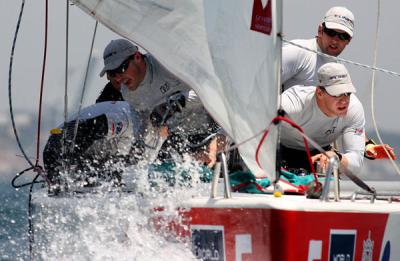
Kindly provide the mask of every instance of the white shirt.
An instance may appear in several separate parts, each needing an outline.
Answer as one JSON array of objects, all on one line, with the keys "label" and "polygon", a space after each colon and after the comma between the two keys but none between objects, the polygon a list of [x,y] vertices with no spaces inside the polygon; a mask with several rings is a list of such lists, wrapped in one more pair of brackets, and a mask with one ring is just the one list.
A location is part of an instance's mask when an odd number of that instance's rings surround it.
[{"label": "white shirt", "polygon": [[[159,129],[152,127],[152,125],[140,118],[139,114],[125,101],[113,101],[109,102],[101,102],[82,109],[79,118],[81,122],[90,119],[95,118],[101,115],[105,115],[107,119],[107,131],[104,137],[93,141],[93,144],[89,147],[85,153],[88,155],[128,155],[134,141],[142,141],[146,144],[152,146],[147,146],[143,155],[146,160],[152,161],[156,158],[158,151],[165,139],[158,136]],[[70,116],[69,122],[77,119],[77,114]],[[58,127],[62,128],[63,124]]]},{"label": "white shirt", "polygon": [[146,67],[146,74],[144,79],[137,89],[133,91],[129,90],[126,85],[122,85],[121,92],[124,99],[126,101],[139,112],[140,116],[144,119],[148,119],[152,111],[159,105],[165,103],[170,95],[180,91],[186,98],[186,105],[182,113],[176,113],[167,123],[170,130],[186,132],[188,134],[203,133],[209,126],[211,119],[196,93],[187,85],[172,74],[164,67],[152,56],[148,54],[145,55]]},{"label": "white shirt", "polygon": [[125,85],[121,85],[121,92],[124,99],[126,101],[139,112],[146,112],[146,114],[150,115],[154,108],[159,105],[166,102],[167,97],[180,90],[187,98],[190,88],[167,70],[157,61],[150,55],[145,55],[144,58],[146,62],[146,73],[145,77],[136,90],[132,91],[128,89]]},{"label": "white shirt", "polygon": [[[323,147],[333,143],[337,138],[341,137],[343,141],[343,152],[349,162],[349,170],[354,173],[358,172],[362,165],[365,142],[365,135],[364,130],[365,122],[363,106],[353,93],[351,96],[349,107],[346,116],[342,117],[328,117],[320,110],[315,97],[315,91],[316,87],[308,86],[295,86],[285,91],[282,95],[282,107],[292,120],[302,127],[304,133]],[[299,134],[297,130],[285,123],[281,127],[281,143],[287,147],[300,150],[305,150],[304,146],[303,137]],[[309,144],[311,150],[315,148]]]},{"label": "white shirt", "polygon": [[[295,85],[316,86],[318,85],[317,71],[323,64],[334,61],[334,59],[320,56],[315,53],[298,47],[287,43],[285,43],[282,48],[282,72],[281,77],[283,86],[285,90]],[[292,42],[305,47],[314,51],[321,51],[317,43],[316,38],[306,40],[302,39],[293,40]]]}]

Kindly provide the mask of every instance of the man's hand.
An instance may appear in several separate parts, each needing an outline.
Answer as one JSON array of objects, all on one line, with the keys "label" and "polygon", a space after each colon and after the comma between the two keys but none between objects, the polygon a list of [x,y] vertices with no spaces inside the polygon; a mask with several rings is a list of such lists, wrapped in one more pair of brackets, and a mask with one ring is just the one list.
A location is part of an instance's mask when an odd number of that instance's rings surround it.
[{"label": "man's hand", "polygon": [[168,127],[166,126],[161,126],[159,130],[159,133],[160,137],[166,139],[168,137],[169,133]]},{"label": "man's hand", "polygon": [[223,151],[226,145],[227,140],[225,136],[221,134],[217,134],[210,142],[207,146],[207,149],[198,151],[193,154],[194,158],[199,161],[207,165],[207,167],[211,168],[215,165],[217,158],[217,154],[222,151]]},{"label": "man's hand", "polygon": [[175,113],[181,113],[186,104],[185,96],[180,92],[175,92],[177,93],[172,94],[168,97],[166,102],[155,107],[152,112],[150,116],[150,118],[154,126],[160,126],[166,123],[166,121],[172,117]]},{"label": "man's hand", "polygon": [[[394,152],[392,147],[391,147],[387,144],[377,144],[379,145],[371,144],[367,144],[365,148],[365,156],[370,159],[384,159],[384,158],[388,159],[389,157],[393,159],[394,161],[396,158],[396,156]],[[387,152],[386,154],[385,148],[386,148]]]},{"label": "man's hand", "polygon": [[333,151],[326,151],[326,155],[321,153],[319,154],[317,154],[311,157],[312,161],[313,164],[318,161],[320,166],[322,174],[323,173],[325,173],[329,164],[329,158],[336,155],[337,154]]}]

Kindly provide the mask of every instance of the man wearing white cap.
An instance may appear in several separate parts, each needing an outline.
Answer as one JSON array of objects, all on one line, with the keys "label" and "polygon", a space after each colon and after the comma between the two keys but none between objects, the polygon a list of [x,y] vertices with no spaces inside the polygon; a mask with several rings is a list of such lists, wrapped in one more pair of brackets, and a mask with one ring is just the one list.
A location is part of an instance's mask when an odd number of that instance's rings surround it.
[{"label": "man wearing white cap", "polygon": [[[191,140],[197,142],[206,137],[218,127],[206,111],[200,100],[193,90],[179,79],[172,74],[157,61],[152,55],[139,52],[138,47],[125,39],[117,39],[110,42],[105,49],[103,54],[104,62],[104,67],[101,72],[100,77],[107,73],[107,77],[110,81],[106,86],[96,102],[122,100],[126,101],[138,112],[142,119],[146,120],[156,117],[161,124],[167,124],[170,130],[177,135],[166,141],[181,153],[187,150],[187,142],[181,139],[182,133]],[[167,106],[171,103],[178,106],[178,111],[175,105],[173,110]],[[185,143],[181,146],[175,146],[178,143]],[[180,111],[171,116],[171,112]],[[211,162],[216,161],[211,158]]]},{"label": "man wearing white cap", "polygon": [[[321,23],[318,27],[318,35],[314,38],[305,40],[303,39],[293,40],[292,42],[312,50],[324,53],[335,57],[339,55],[350,42],[353,36],[354,24],[354,16],[351,11],[344,7],[332,7],[325,15]],[[290,44],[284,44],[282,51],[282,82],[285,90],[294,85],[304,85],[308,86],[316,84],[317,80],[317,71],[322,64],[334,61],[334,59],[321,56],[314,53]]]},{"label": "man wearing white cap", "polygon": [[[302,86],[295,86],[282,93],[282,107],[291,119],[299,125],[304,131],[304,133],[315,141],[322,147],[328,150],[327,153],[330,156],[337,154],[340,160],[340,167],[345,168],[356,174],[361,167],[363,162],[363,156],[365,144],[364,137],[364,127],[365,123],[363,106],[353,93],[357,92],[352,83],[348,72],[344,65],[336,63],[326,63],[317,71],[318,85],[306,87]],[[310,169],[304,145],[303,138],[296,129],[285,123],[282,124],[281,139],[281,145],[282,160],[286,161],[287,167],[292,168],[299,168]],[[311,146],[310,148],[313,162],[319,161],[322,168],[326,168],[328,158]],[[343,138],[343,149],[344,155],[329,149],[330,144],[339,138]]]},{"label": "man wearing white cap", "polygon": [[[350,42],[353,36],[354,30],[354,16],[352,12],[346,8],[337,6],[332,8],[327,11],[321,23],[318,27],[318,34],[315,38],[309,39],[299,39],[291,41],[294,43],[314,51],[330,55],[335,57],[339,55]],[[335,61],[334,58],[324,57],[317,54],[290,44],[284,44],[282,51],[282,73],[281,77],[284,90],[296,85],[305,85],[303,86],[317,85],[318,78],[317,71],[323,64]],[[366,147],[365,156],[371,159],[378,158],[387,158],[386,152],[378,154],[382,147],[385,146],[392,158],[396,158],[393,149],[388,145],[380,145],[371,144],[373,141],[367,141],[368,146]]]}]

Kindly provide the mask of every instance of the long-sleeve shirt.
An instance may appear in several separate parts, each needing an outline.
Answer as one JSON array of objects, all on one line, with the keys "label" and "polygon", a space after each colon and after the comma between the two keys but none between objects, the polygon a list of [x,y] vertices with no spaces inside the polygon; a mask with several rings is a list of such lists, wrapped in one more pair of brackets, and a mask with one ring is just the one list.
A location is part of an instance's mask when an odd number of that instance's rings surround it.
[{"label": "long-sleeve shirt", "polygon": [[[343,152],[349,161],[348,169],[356,174],[362,166],[365,143],[365,122],[363,106],[353,93],[351,96],[347,114],[343,117],[329,117],[321,111],[316,101],[315,94],[316,87],[308,86],[295,86],[285,91],[282,95],[282,107],[292,120],[302,127],[305,133],[322,147],[327,146],[339,138],[342,139]],[[285,123],[281,127],[281,143],[286,147],[299,150],[305,150],[302,136],[292,127]]]}]

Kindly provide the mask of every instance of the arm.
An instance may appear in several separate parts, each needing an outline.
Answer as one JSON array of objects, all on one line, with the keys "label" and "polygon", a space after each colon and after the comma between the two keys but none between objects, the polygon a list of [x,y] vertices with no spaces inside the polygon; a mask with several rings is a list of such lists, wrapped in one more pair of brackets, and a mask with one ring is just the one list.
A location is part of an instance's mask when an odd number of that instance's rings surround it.
[{"label": "arm", "polygon": [[365,127],[364,112],[361,104],[356,98],[349,110],[348,114],[344,119],[346,126],[341,130],[342,135],[338,137],[339,144],[341,144],[341,151],[343,154],[333,151],[328,151],[327,153],[328,157],[322,154],[318,154],[312,157],[313,162],[319,160],[322,168],[326,169],[328,158],[337,154],[340,160],[340,169],[344,170],[348,170],[353,173],[358,173],[361,168],[363,163],[365,143],[365,136],[364,125]]},{"label": "arm", "polygon": [[299,62],[301,55],[300,55],[302,50],[298,47],[287,44],[284,44],[282,48],[282,58],[281,75],[281,79],[282,85],[285,85],[286,81],[293,78],[301,69]]},{"label": "arm", "polygon": [[342,136],[343,141],[343,147],[345,152],[346,153],[342,154],[336,150],[327,151],[326,155],[321,153],[316,155],[312,156],[312,161],[314,164],[317,160],[323,172],[325,172],[327,168],[328,164],[330,158],[336,155],[340,159],[340,164],[339,168],[343,170],[344,169],[348,169],[353,173],[357,173],[362,166],[363,162],[364,140],[363,135],[359,135],[352,132],[348,132]]},{"label": "arm", "polygon": [[349,108],[349,115],[346,117],[348,121],[348,126],[343,131],[342,137],[343,143],[343,167],[347,169],[353,173],[357,173],[361,169],[363,162],[365,146],[365,124],[364,111],[362,105],[357,99],[353,104],[353,108]]}]

